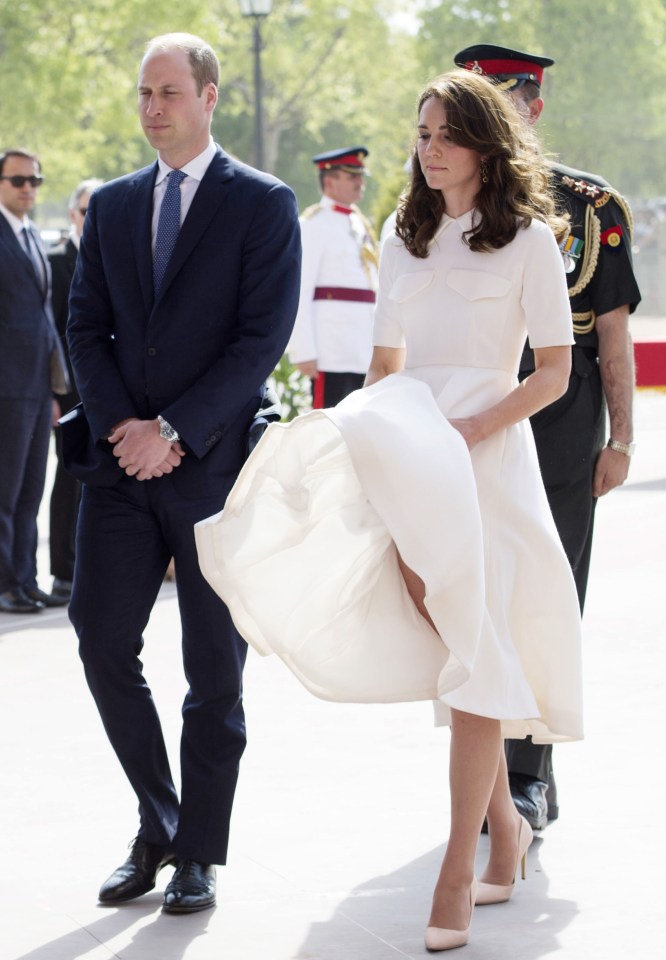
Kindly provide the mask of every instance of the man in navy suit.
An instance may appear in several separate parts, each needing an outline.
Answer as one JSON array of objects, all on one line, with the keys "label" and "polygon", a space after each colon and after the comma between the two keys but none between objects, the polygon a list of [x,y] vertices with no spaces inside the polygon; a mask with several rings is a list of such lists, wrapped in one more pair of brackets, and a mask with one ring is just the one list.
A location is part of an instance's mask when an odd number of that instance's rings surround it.
[{"label": "man in navy suit", "polygon": [[[286,185],[231,158],[209,137],[220,66],[206,42],[187,34],[170,34],[150,41],[141,64],[138,87],[139,115],[146,137],[159,154],[156,164],[103,186],[91,196],[71,292],[68,331],[70,354],[90,433],[69,465],[84,481],[77,537],[77,559],[70,610],[87,678],[111,742],[139,800],[140,826],[129,857],[101,886],[100,902],[115,905],[153,889],[159,870],[169,862],[177,867],[165,891],[164,909],[177,914],[204,909],[215,904],[215,864],[225,864],[232,803],[245,736],[240,682],[246,651],[226,608],[199,573],[193,525],[221,509],[246,456],[248,430],[262,398],[264,382],[284,351],[294,321],[299,293],[300,245],[296,200]],[[175,559],[185,675],[189,686],[183,707],[180,797],[173,784],[159,720],[140,662],[143,633],[172,555]],[[174,217],[181,231],[167,242]]]},{"label": "man in navy suit", "polygon": [[57,339],[51,310],[50,295],[51,274],[39,234],[28,216],[35,204],[38,189],[43,181],[39,159],[30,151],[12,149],[0,153],[0,448],[2,459],[0,474],[0,613],[40,613],[46,606],[61,605],[64,601],[42,591],[37,585],[37,517],[44,486],[52,418],[51,388],[63,394],[69,385],[64,371],[64,358]]},{"label": "man in navy suit", "polygon": [[[75,555],[75,536],[81,490],[81,483],[58,461],[50,501],[49,547],[51,572],[53,577],[52,595],[66,604],[71,595]],[[70,222],[70,234],[66,242],[48,252],[48,257],[52,275],[52,304],[55,326],[67,360],[65,337],[69,310],[68,304],[70,288],[76,264],[80,240],[90,195],[104,181],[97,179],[86,179],[78,184],[70,196],[68,207]],[[79,402],[70,365],[71,392],[57,398],[60,415],[66,413]]]}]

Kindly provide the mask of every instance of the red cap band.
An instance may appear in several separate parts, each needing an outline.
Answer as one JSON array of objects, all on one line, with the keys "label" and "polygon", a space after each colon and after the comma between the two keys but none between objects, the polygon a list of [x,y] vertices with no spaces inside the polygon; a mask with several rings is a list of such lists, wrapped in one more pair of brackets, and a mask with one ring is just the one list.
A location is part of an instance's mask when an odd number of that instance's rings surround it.
[{"label": "red cap band", "polygon": [[364,170],[363,155],[356,153],[352,153],[342,156],[336,157],[333,159],[326,159],[318,161],[316,165],[321,170],[341,166],[349,166]]},{"label": "red cap band", "polygon": [[523,60],[507,59],[485,60],[467,61],[465,64],[466,69],[473,71],[479,67],[484,74],[491,76],[502,75],[520,75],[529,73],[533,75],[540,85],[543,77],[544,67],[536,63]]}]

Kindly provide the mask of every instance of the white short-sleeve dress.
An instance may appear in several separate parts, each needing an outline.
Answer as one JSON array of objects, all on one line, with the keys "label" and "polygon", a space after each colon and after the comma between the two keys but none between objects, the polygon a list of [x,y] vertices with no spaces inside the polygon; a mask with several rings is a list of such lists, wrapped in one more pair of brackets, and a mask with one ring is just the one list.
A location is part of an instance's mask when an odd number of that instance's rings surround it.
[{"label": "white short-sleeve dress", "polygon": [[[570,311],[562,259],[550,228],[535,220],[500,251],[473,253],[462,239],[474,220],[471,212],[455,220],[445,215],[425,260],[412,257],[396,237],[383,245],[374,339],[375,345],[406,348],[405,370],[353,394],[332,409],[312,412],[289,423],[271,425],[244,467],[222,513],[199,523],[195,530],[202,572],[227,605],[241,634],[262,654],[277,653],[312,692],[327,699],[346,701],[435,700],[438,722],[448,722],[450,708],[499,719],[506,737],[532,736],[537,743],[570,740],[582,737],[580,618],[574,582],[546,500],[529,421],[518,423],[478,444],[472,452],[447,420],[474,414],[500,401],[516,386],[518,365],[526,335],[534,348],[572,344]],[[436,631],[416,612],[398,568],[396,550],[425,583],[427,607]]]}]

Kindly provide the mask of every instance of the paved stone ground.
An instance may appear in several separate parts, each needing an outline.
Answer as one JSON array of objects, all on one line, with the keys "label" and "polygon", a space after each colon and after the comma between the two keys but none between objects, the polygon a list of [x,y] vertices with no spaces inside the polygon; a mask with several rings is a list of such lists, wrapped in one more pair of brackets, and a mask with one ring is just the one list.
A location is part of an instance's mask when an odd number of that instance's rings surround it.
[{"label": "paved stone ground", "polygon": [[[95,904],[98,885],[122,860],[136,828],[135,802],[107,742],[82,676],[74,636],[63,611],[48,611],[36,618],[3,615],[0,624],[0,960],[391,960],[426,957],[422,936],[448,828],[447,769],[448,732],[432,728],[429,704],[374,706],[326,704],[309,696],[277,661],[250,654],[246,676],[249,746],[242,764],[229,865],[220,870],[218,908],[196,915],[175,918],[160,913],[161,895],[170,870],[161,875],[155,892],[121,908],[104,909]],[[567,960],[662,959],[666,954],[661,816],[666,780],[664,767],[666,507],[666,393],[644,391],[637,396],[637,449],[630,482],[600,503],[592,575],[585,621],[586,741],[555,748],[562,816],[532,845],[527,875],[508,904],[477,910],[466,960],[534,960],[554,956]],[[148,629],[144,666],[157,697],[175,769],[182,693],[174,587],[166,584]],[[41,585],[49,584],[45,541],[40,548]],[[478,862],[483,865],[488,840],[480,838]]]}]

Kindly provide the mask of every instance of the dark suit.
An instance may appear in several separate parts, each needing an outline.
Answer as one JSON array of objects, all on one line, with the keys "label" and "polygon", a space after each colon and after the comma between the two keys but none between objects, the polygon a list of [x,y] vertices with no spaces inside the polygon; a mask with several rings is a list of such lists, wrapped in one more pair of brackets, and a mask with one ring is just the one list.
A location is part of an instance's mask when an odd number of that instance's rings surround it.
[{"label": "dark suit", "polygon": [[[182,857],[206,863],[225,863],[231,808],[245,736],[240,680],[247,647],[235,630],[227,610],[200,574],[193,532],[193,523],[220,510],[245,458],[248,427],[258,406],[263,383],[284,351],[296,313],[299,289],[300,245],[296,199],[284,184],[231,159],[218,147],[186,215],[158,297],[152,294],[151,222],[156,165],[100,187],[91,197],[71,293],[68,338],[71,359],[92,435],[87,454],[75,468],[86,477],[77,532],[77,560],[70,614],[78,635],[86,675],[113,746],[139,798],[142,839],[171,848]],[[185,673],[189,686],[183,709],[180,801],[173,785],[158,716],[140,664],[142,636],[171,556],[175,558]],[[172,474],[142,482],[127,476],[117,465],[105,436],[112,426],[132,416],[152,420],[159,412],[179,433],[187,454]]]},{"label": "dark suit", "polygon": [[[71,582],[73,578],[75,551],[75,534],[81,490],[81,483],[58,461],[50,502],[50,521],[49,542],[51,574],[58,579]],[[68,304],[70,288],[76,264],[78,249],[71,238],[66,243],[49,252],[48,257],[52,274],[52,305],[56,329],[66,356],[72,388],[70,392],[58,398],[61,414],[67,412],[80,400],[74,384],[74,378],[66,348],[66,328],[68,316]]]},{"label": "dark suit", "polygon": [[56,340],[50,305],[50,272],[37,230],[31,226],[32,240],[40,249],[46,281],[45,288],[39,281],[30,258],[21,245],[6,217],[0,211],[0,455],[2,462],[0,473],[0,593],[20,587],[36,587],[37,516],[44,487],[51,425],[51,359]]}]

